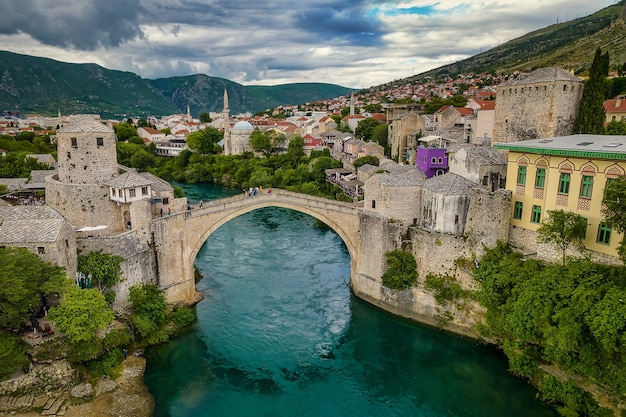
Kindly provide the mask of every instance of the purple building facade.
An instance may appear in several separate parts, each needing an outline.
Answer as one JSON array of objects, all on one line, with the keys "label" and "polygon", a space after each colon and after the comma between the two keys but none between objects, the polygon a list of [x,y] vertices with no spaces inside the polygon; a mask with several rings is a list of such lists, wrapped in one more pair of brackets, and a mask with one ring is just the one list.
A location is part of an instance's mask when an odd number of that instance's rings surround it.
[{"label": "purple building facade", "polygon": [[436,148],[418,147],[416,157],[416,167],[423,172],[426,176],[428,178],[448,172],[448,151],[443,148]]}]

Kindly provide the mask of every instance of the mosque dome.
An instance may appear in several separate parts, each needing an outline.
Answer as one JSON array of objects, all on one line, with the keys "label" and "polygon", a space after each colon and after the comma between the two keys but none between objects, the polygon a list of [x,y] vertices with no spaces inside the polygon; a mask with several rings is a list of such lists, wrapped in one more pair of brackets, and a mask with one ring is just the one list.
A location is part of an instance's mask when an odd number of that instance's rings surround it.
[{"label": "mosque dome", "polygon": [[239,121],[233,126],[233,130],[254,130],[253,126],[248,122],[246,121]]}]

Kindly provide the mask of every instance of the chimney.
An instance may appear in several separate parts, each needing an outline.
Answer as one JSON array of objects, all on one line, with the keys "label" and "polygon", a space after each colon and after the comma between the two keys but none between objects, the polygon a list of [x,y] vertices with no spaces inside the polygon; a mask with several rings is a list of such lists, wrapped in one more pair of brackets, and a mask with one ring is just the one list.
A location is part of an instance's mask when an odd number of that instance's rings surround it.
[{"label": "chimney", "polygon": [[617,96],[615,103],[615,107],[616,109],[620,107],[621,103],[621,98],[622,100],[623,96]]}]

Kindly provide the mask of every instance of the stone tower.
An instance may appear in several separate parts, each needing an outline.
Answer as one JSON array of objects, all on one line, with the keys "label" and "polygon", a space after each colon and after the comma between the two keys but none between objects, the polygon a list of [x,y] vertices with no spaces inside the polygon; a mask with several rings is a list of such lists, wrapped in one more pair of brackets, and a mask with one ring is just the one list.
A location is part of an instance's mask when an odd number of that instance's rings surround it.
[{"label": "stone tower", "polygon": [[583,87],[583,80],[558,67],[539,68],[527,75],[510,80],[498,86],[494,120],[493,142],[497,143],[563,136],[571,135],[574,122],[576,118]]},{"label": "stone tower", "polygon": [[108,199],[107,188],[103,184],[118,174],[118,168],[116,154],[116,136],[113,129],[94,119],[88,118],[81,118],[63,126],[57,132],[58,160],[58,173],[46,178],[46,203],[57,210],[71,223],[78,228],[86,226],[112,226],[117,206]]}]

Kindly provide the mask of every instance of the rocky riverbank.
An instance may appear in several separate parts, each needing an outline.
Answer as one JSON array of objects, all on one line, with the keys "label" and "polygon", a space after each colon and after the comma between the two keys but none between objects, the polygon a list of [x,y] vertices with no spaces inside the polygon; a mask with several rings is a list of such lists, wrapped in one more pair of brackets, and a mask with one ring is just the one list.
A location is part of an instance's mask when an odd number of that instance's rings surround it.
[{"label": "rocky riverbank", "polygon": [[56,361],[46,365],[40,365],[27,374],[0,383],[0,417],[26,417],[49,416],[78,417],[151,417],[154,410],[154,400],[143,381],[146,363],[144,358],[129,356],[124,363],[120,377],[114,380],[108,378],[99,380],[93,385],[89,383],[76,384],[76,374],[67,361]]}]

